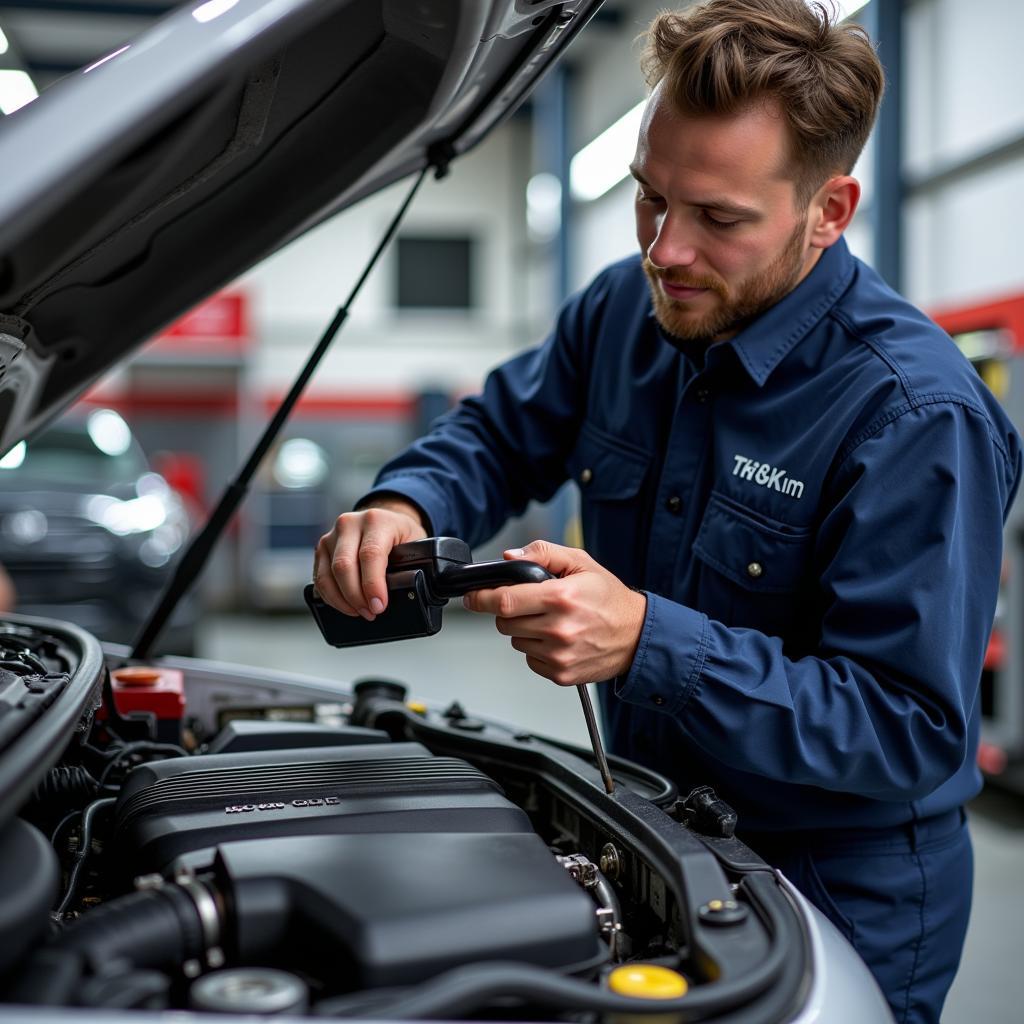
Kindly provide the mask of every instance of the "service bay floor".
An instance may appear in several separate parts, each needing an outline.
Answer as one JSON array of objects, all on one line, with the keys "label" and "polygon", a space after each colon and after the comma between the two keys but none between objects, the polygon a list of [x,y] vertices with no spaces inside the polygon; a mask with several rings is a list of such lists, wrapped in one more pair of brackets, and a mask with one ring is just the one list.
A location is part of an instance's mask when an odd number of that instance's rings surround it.
[{"label": "service bay floor", "polygon": [[[459,700],[468,711],[583,744],[588,740],[578,699],[572,691],[551,685],[530,673],[489,621],[454,608],[447,612],[444,630],[434,638],[342,651],[326,647],[308,616],[211,615],[205,619],[199,642],[199,656],[293,671],[349,683],[364,676],[388,677],[409,685],[411,697],[433,702]],[[943,1024],[1015,1024],[1023,1019],[1024,986],[1024,800],[986,792],[970,809],[976,859],[974,908],[962,966],[943,1015]]]}]

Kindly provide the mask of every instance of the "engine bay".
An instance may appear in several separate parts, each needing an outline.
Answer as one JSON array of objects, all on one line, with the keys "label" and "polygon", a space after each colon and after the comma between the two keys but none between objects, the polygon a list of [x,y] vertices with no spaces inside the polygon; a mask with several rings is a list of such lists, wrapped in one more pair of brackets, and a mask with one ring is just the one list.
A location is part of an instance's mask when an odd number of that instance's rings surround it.
[{"label": "engine bay", "polygon": [[[181,659],[138,666],[75,627],[13,618],[0,629],[0,771],[12,780],[0,805],[0,1008],[17,1005],[399,1018],[588,1019],[672,1011],[681,1019],[742,1020],[756,999],[759,1020],[785,1019],[806,984],[808,956],[800,919],[771,870],[732,835],[727,809],[706,792],[681,798],[671,783],[647,769],[612,758],[617,790],[609,796],[585,751],[474,718],[456,704],[440,711],[407,701],[404,687],[389,680],[362,680],[349,693],[325,682]],[[652,976],[670,979],[660,998],[651,998]]]}]

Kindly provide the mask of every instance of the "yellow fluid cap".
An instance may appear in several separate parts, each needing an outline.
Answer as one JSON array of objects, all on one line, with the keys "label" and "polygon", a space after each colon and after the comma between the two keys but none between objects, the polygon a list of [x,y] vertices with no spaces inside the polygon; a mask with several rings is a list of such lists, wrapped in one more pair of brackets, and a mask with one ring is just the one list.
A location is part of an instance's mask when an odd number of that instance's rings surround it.
[{"label": "yellow fluid cap", "polygon": [[608,985],[613,992],[625,996],[654,999],[674,999],[685,995],[688,990],[688,983],[681,974],[669,968],[648,964],[631,964],[615,968],[608,976]]},{"label": "yellow fluid cap", "polygon": [[428,710],[426,704],[420,701],[411,700],[406,703],[407,708],[414,713],[418,715],[425,716]]}]

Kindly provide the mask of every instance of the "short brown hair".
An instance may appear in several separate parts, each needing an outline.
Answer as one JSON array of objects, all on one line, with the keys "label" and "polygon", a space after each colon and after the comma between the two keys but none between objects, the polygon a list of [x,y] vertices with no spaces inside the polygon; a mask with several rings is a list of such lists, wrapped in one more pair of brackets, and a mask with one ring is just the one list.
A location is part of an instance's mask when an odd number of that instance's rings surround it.
[{"label": "short brown hair", "polygon": [[867,33],[858,25],[837,23],[836,16],[824,3],[801,0],[712,0],[684,11],[660,13],[648,31],[642,65],[649,87],[661,81],[681,114],[731,114],[765,99],[777,99],[791,130],[798,202],[804,204],[832,174],[850,173],[870,133],[884,89],[884,73]]}]

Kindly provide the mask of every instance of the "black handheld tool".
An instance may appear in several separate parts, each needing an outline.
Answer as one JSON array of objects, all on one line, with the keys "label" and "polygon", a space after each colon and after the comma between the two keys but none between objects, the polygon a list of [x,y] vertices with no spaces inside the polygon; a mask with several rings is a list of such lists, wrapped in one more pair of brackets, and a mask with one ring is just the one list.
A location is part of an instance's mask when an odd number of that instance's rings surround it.
[{"label": "black handheld tool", "polygon": [[[342,613],[322,600],[311,583],[305,587],[304,597],[327,643],[336,647],[355,646],[428,636],[438,632],[442,624],[442,609],[449,599],[480,589],[545,581],[555,578],[541,566],[529,561],[507,560],[472,563],[470,547],[460,539],[447,537],[434,537],[398,545],[391,551],[386,572],[388,607],[372,621]],[[584,684],[577,687],[595,756],[607,793],[613,793],[614,785],[601,741],[589,694]]]},{"label": "black handheld tool", "polygon": [[434,537],[398,545],[391,551],[386,572],[388,607],[372,621],[341,613],[322,600],[310,583],[304,590],[305,599],[327,643],[337,647],[362,645],[434,635],[442,625],[441,610],[451,598],[460,597],[474,590],[549,580],[554,578],[538,564],[526,561],[495,561],[472,563],[470,547],[460,539],[446,537]]}]

